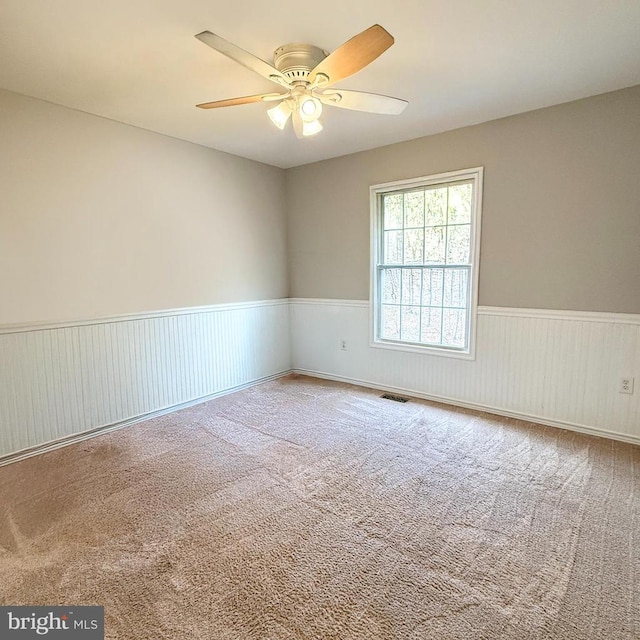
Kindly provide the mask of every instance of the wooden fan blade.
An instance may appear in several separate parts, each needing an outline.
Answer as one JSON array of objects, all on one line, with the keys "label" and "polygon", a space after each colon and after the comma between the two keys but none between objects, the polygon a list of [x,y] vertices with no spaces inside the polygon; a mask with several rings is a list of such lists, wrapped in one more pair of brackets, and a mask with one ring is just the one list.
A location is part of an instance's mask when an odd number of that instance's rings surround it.
[{"label": "wooden fan blade", "polygon": [[397,98],[371,93],[338,89],[334,90],[330,90],[315,94],[324,104],[352,110],[391,115],[398,115],[404,110],[408,103],[407,101]]},{"label": "wooden fan blade", "polygon": [[232,43],[209,31],[204,31],[194,36],[199,40],[219,52],[245,67],[272,81],[286,86],[290,86],[287,78],[273,66],[259,58]]},{"label": "wooden fan blade", "polygon": [[204,109],[209,109],[222,107],[233,106],[257,102],[265,100],[275,100],[281,96],[284,98],[288,94],[260,94],[256,95],[234,98],[198,104],[196,107]]},{"label": "wooden fan blade", "polygon": [[[394,43],[394,38],[382,27],[376,24],[350,39],[318,64],[310,73],[308,79],[313,84],[317,79],[319,84],[326,86],[337,82],[359,71],[376,59]],[[328,78],[326,82],[321,82],[320,74]]]}]

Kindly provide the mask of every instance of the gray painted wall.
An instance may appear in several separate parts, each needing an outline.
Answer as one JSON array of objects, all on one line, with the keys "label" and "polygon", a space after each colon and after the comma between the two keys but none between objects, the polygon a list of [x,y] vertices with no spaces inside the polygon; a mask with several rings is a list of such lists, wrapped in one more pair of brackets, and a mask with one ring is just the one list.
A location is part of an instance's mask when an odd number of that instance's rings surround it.
[{"label": "gray painted wall", "polygon": [[479,300],[481,305],[576,310],[640,313],[640,86],[348,156],[294,168],[286,171],[290,296],[367,300],[369,293],[369,185],[477,166],[485,167]]},{"label": "gray painted wall", "polygon": [[485,166],[480,285],[480,303],[484,305],[640,313],[640,86],[629,89],[285,171],[150,132],[0,90],[0,323],[51,321],[228,302],[286,297],[369,298],[369,185],[472,166]]},{"label": "gray painted wall", "polygon": [[0,324],[73,319],[221,303],[287,297],[286,229],[283,170],[133,127],[0,90],[0,316]]}]

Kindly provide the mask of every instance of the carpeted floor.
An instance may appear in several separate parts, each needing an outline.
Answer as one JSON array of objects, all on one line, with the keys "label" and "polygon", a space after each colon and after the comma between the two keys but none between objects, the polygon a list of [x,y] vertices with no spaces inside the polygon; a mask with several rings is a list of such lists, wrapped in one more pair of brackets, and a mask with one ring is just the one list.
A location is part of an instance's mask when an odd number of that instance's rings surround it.
[{"label": "carpeted floor", "polygon": [[448,640],[632,639],[640,637],[640,447],[418,401],[400,404],[379,398],[379,392],[294,375],[27,460],[0,468],[0,604],[104,604],[108,638],[134,640],[182,639],[233,640],[353,639]]}]

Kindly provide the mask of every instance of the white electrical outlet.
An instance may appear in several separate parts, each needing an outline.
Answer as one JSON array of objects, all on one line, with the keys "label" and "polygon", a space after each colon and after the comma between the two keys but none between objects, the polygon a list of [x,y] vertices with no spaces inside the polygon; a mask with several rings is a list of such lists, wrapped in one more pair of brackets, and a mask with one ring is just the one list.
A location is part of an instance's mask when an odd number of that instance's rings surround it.
[{"label": "white electrical outlet", "polygon": [[347,349],[347,343],[345,339],[341,339],[340,342],[340,349],[344,351],[348,350]]},{"label": "white electrical outlet", "polygon": [[619,392],[626,394],[633,394],[634,390],[634,378],[621,378],[620,383]]}]

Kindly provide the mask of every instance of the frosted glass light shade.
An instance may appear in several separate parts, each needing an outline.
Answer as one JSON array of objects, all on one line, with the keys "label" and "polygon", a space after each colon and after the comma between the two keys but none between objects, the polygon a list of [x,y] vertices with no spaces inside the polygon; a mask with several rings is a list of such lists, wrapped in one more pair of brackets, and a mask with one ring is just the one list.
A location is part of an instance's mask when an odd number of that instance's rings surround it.
[{"label": "frosted glass light shade", "polygon": [[307,137],[315,135],[319,133],[323,128],[321,124],[318,120],[314,120],[309,122],[303,122],[303,131],[302,129],[303,136]]},{"label": "frosted glass light shade", "polygon": [[292,112],[292,108],[287,100],[284,100],[277,105],[267,110],[267,112],[271,120],[279,129],[283,130]]}]

